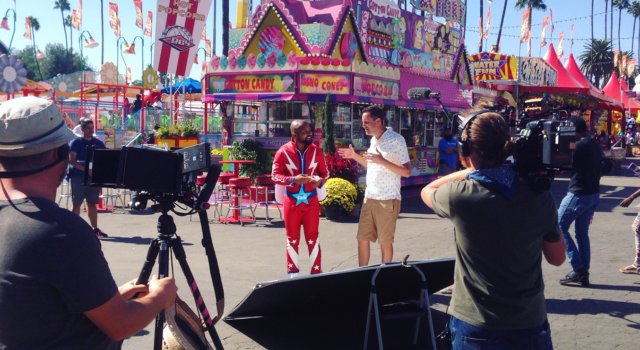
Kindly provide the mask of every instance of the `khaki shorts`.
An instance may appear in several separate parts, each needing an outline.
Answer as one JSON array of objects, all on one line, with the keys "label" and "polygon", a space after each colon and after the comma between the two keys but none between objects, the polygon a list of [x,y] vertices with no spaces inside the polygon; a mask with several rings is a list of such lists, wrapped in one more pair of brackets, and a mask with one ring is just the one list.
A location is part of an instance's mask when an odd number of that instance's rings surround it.
[{"label": "khaki shorts", "polygon": [[367,240],[373,242],[377,240],[381,243],[393,242],[396,228],[396,222],[400,212],[401,201],[397,199],[387,200],[377,200],[365,198],[361,211],[359,222],[357,237],[358,240]]}]

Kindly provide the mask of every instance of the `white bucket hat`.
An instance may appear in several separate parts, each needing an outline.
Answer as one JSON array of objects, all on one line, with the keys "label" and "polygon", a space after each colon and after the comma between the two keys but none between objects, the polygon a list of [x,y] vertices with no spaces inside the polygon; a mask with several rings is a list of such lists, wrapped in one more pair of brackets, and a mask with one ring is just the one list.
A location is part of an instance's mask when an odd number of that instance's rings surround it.
[{"label": "white bucket hat", "polygon": [[56,105],[49,100],[30,96],[16,98],[0,104],[0,156],[9,157],[22,157],[36,154],[58,148],[76,137],[73,133],[65,124],[62,114]]}]

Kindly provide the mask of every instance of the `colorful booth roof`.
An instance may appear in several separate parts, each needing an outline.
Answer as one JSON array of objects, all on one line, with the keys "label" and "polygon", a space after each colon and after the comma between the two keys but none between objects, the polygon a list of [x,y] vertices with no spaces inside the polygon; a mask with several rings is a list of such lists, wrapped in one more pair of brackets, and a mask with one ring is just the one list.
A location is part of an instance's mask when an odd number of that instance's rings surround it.
[{"label": "colorful booth roof", "polygon": [[[404,106],[441,107],[434,101],[413,101],[400,91],[402,85],[414,80],[419,83],[411,83],[413,88],[427,88],[440,94],[446,107],[469,108],[469,99],[464,96],[464,89],[473,82],[462,38],[461,26],[453,26],[451,20],[441,24],[428,14],[420,14],[400,8],[393,0],[368,0],[358,4],[357,9],[352,8],[353,1],[335,0],[300,1],[294,0],[266,0],[258,6],[248,27],[230,30],[230,47],[228,57],[215,57],[210,60],[206,79],[207,101],[242,98],[262,100],[304,98],[312,99],[330,92],[342,95],[336,98],[343,101],[386,103]],[[326,91],[303,84],[314,76],[312,81],[342,87],[339,91]],[[449,19],[459,18],[460,8],[454,7],[443,8],[425,9],[426,12],[449,13]],[[378,90],[369,90],[374,85]]]}]

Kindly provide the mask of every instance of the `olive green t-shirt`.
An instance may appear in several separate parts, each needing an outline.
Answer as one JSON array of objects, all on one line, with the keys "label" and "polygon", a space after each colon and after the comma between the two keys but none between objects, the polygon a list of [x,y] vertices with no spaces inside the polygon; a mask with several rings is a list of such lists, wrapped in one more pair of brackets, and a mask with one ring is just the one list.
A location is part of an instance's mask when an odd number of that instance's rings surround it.
[{"label": "olive green t-shirt", "polygon": [[519,183],[517,195],[509,199],[490,191],[474,179],[444,184],[431,194],[435,213],[441,217],[448,218],[453,222],[456,247],[456,261],[453,293],[450,309],[453,316],[470,324],[487,329],[506,330],[531,328],[543,324],[546,318],[543,277],[541,267],[543,240],[556,241],[561,238],[557,220],[556,206],[549,191],[538,194],[531,191],[523,181]]}]

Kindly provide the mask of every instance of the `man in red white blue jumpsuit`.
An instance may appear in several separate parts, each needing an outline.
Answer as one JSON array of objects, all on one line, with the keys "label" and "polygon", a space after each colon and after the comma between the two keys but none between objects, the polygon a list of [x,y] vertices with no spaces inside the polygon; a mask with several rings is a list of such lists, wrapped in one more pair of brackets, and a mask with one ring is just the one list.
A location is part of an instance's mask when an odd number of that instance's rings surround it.
[{"label": "man in red white blue jumpsuit", "polygon": [[272,172],[272,178],[277,185],[286,186],[283,203],[284,211],[284,218],[287,240],[286,256],[287,262],[287,271],[290,277],[295,277],[299,273],[298,260],[298,248],[300,240],[300,232],[301,224],[304,228],[305,240],[308,248],[311,264],[311,274],[321,273],[321,249],[318,241],[319,229],[319,215],[320,207],[317,193],[317,189],[322,187],[328,177],[328,173],[323,152],[319,147],[313,144],[311,125],[309,121],[299,119],[293,121],[290,126],[292,137],[291,141],[281,147],[275,154]]}]

